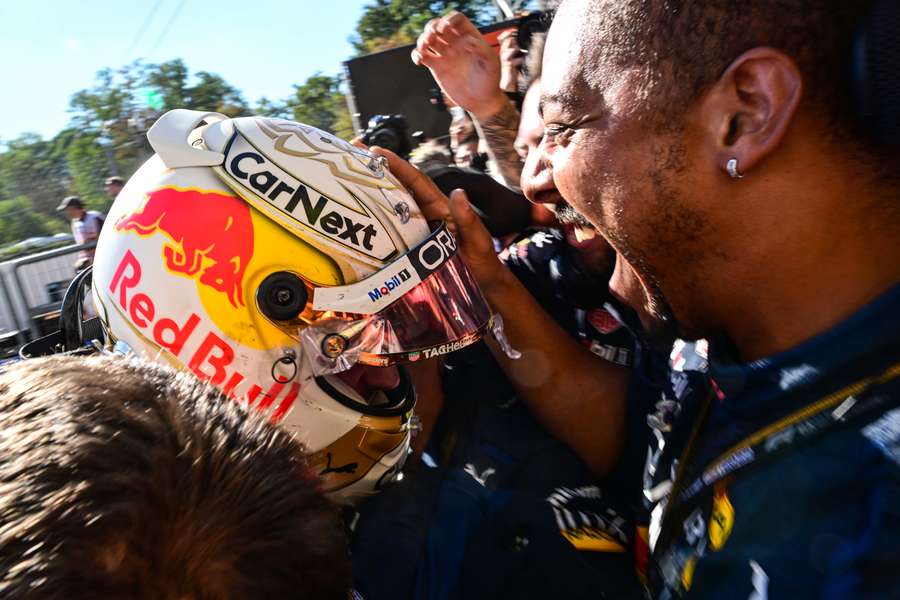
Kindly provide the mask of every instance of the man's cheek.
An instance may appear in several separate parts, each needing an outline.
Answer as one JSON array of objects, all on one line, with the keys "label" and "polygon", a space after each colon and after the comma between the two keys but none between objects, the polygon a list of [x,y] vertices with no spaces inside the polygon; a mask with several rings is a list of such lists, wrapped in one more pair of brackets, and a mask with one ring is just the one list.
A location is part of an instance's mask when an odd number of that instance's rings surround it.
[{"label": "man's cheek", "polygon": [[595,217],[589,211],[589,207],[593,204],[595,194],[599,193],[598,184],[598,172],[595,165],[583,161],[583,153],[568,148],[563,152],[559,152],[552,165],[554,182],[562,197],[572,206],[591,220]]}]

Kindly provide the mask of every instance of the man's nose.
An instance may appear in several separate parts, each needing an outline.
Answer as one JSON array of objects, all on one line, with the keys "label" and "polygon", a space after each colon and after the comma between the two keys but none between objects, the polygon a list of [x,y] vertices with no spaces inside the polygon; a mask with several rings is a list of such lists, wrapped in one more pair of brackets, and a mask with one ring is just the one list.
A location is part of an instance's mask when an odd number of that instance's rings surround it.
[{"label": "man's nose", "polygon": [[532,202],[539,203],[541,202],[538,197],[544,192],[555,191],[555,185],[553,181],[552,172],[550,165],[537,147],[529,153],[529,156],[524,165],[521,177],[521,187],[525,196]]}]

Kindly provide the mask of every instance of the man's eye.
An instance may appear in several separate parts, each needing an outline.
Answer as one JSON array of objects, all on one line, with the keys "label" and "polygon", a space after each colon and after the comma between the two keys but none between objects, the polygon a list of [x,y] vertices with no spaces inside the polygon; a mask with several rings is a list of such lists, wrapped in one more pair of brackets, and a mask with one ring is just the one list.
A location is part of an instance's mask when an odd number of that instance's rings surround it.
[{"label": "man's eye", "polygon": [[546,127],[545,132],[546,137],[551,141],[558,141],[564,138],[567,134],[571,132],[571,128],[569,126],[556,123],[554,124],[550,124]]}]

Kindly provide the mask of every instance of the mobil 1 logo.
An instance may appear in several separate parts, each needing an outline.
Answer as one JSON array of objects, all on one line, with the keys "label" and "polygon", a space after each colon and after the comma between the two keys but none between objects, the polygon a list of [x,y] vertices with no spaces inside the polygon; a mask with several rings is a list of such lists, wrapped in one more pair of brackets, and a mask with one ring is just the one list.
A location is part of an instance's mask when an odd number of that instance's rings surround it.
[{"label": "mobil 1 logo", "polygon": [[385,260],[396,253],[396,247],[380,222],[361,203],[352,208],[320,193],[314,188],[292,176],[261,153],[240,134],[235,134],[228,146],[223,167],[226,173],[250,193],[250,201],[258,197],[299,223],[336,242],[379,260]]}]

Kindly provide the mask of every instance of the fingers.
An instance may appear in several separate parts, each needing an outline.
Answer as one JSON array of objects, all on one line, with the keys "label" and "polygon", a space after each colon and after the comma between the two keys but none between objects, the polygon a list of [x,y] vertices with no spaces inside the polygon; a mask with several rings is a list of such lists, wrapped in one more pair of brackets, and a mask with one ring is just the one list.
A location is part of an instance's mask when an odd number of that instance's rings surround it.
[{"label": "fingers", "polygon": [[498,38],[500,45],[500,55],[502,60],[509,62],[517,61],[521,62],[522,54],[517,41],[517,35],[515,30],[506,30]]},{"label": "fingers", "polygon": [[427,23],[423,32],[417,39],[416,46],[411,55],[413,62],[418,65],[433,68],[443,66],[446,61],[437,60],[441,58],[450,59],[454,54],[453,49],[459,38],[459,33],[452,27],[448,26],[444,19],[432,19]]},{"label": "fingers", "polygon": [[502,43],[508,40],[512,40],[517,46],[516,37],[516,33],[517,33],[516,29],[511,28],[505,30],[498,35],[498,40]]},{"label": "fingers", "polygon": [[425,41],[425,36],[423,33],[418,39],[415,48],[412,53],[412,58],[414,63],[420,66],[425,66],[431,69],[441,66],[440,55],[432,51]]},{"label": "fingers", "polygon": [[369,151],[369,147],[363,142],[363,137],[364,136],[360,135],[353,138],[348,142],[355,147],[365,151]]},{"label": "fingers", "polygon": [[452,230],[458,241],[461,256],[485,293],[492,289],[501,289],[504,279],[503,275],[505,268],[495,253],[493,241],[482,221],[476,214],[469,203],[466,194],[458,188],[451,193],[450,208],[453,218],[447,223],[452,225]]},{"label": "fingers", "polygon": [[392,175],[405,187],[411,192],[416,202],[426,219],[431,220],[446,220],[449,215],[448,199],[437,187],[430,178],[391,151],[374,145],[370,150],[372,154],[385,157],[388,162],[388,167]]},{"label": "fingers", "polygon": [[449,23],[451,22],[446,18],[441,18],[439,19],[432,19],[426,27],[426,31],[430,25],[433,32],[445,43],[450,46],[452,46],[457,42],[461,35],[460,31]]},{"label": "fingers", "polygon": [[516,30],[511,30],[505,31],[498,36],[498,40],[502,49],[512,49],[517,51],[520,50],[518,43]]},{"label": "fingers", "polygon": [[455,189],[450,196],[450,212],[461,248],[468,261],[472,262],[483,261],[496,261],[492,237],[481,220],[474,211],[468,201],[467,194],[461,189]]},{"label": "fingers", "polygon": [[447,37],[437,32],[434,23],[434,19],[426,25],[424,32],[420,35],[418,40],[422,45],[438,55],[442,55],[449,49],[451,45]]},{"label": "fingers", "polygon": [[441,27],[456,29],[460,36],[471,35],[481,36],[480,33],[472,22],[463,14],[459,12],[451,12],[440,20],[446,22]]},{"label": "fingers", "polygon": [[411,54],[412,61],[418,65],[433,68],[447,64],[437,59],[442,57],[448,59],[457,55],[461,40],[468,37],[467,47],[477,52],[482,52],[490,49],[484,41],[476,27],[462,13],[454,12],[442,18],[434,19],[428,22],[422,34],[418,37],[415,48]]}]

